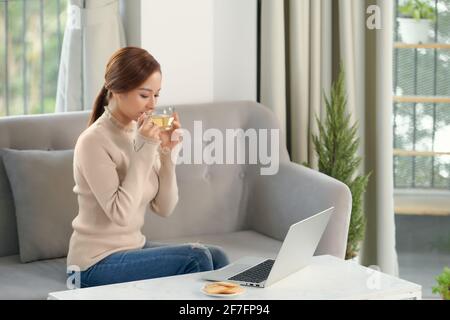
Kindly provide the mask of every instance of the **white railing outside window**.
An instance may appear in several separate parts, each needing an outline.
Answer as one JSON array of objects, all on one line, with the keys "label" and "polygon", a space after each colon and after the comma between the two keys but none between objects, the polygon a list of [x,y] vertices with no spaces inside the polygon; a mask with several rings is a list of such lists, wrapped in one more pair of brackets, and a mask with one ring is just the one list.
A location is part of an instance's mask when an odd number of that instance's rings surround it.
[{"label": "white railing outside window", "polygon": [[[435,21],[431,24],[429,32],[429,43],[412,44],[402,43],[399,35],[398,22],[395,23],[394,38],[396,42],[394,46],[394,107],[394,183],[396,189],[407,189],[450,190],[450,43],[450,0],[427,0],[437,13]],[[402,0],[395,0],[397,18],[399,14],[398,7]]]}]

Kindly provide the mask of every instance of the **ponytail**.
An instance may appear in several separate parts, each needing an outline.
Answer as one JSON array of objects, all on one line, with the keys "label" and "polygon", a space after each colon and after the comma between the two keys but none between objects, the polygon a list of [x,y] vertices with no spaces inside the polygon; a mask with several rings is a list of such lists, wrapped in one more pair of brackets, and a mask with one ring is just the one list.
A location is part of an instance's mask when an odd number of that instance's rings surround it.
[{"label": "ponytail", "polygon": [[103,113],[104,111],[104,107],[107,103],[107,97],[108,91],[105,86],[106,85],[103,85],[94,103],[93,108],[90,119],[88,123],[88,127],[94,123]]}]

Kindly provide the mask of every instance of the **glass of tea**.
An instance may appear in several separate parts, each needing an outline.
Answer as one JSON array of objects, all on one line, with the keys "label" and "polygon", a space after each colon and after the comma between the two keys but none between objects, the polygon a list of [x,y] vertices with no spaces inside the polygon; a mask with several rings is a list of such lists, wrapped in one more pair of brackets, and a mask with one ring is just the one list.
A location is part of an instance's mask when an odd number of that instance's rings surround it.
[{"label": "glass of tea", "polygon": [[166,106],[168,107],[159,107],[154,110],[151,115],[152,121],[154,123],[159,126],[163,130],[170,130],[174,119],[173,113],[175,110],[175,108],[170,106]]}]

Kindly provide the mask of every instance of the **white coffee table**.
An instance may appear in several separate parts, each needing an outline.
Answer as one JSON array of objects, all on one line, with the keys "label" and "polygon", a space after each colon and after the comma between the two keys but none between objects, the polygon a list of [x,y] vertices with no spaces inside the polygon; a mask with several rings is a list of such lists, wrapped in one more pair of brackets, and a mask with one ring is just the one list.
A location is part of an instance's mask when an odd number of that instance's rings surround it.
[{"label": "white coffee table", "polygon": [[[421,286],[362,266],[353,261],[345,261],[329,255],[315,256],[310,265],[296,273],[278,282],[267,288],[246,287],[246,292],[241,295],[228,299],[263,300],[322,299],[422,299]],[[200,273],[183,275],[87,288],[55,292],[49,293],[48,299],[64,300],[69,299],[81,300],[88,299],[129,299],[138,300],[142,299],[157,300],[186,300],[225,299],[208,296],[202,293],[201,289],[205,283],[200,277]]]}]

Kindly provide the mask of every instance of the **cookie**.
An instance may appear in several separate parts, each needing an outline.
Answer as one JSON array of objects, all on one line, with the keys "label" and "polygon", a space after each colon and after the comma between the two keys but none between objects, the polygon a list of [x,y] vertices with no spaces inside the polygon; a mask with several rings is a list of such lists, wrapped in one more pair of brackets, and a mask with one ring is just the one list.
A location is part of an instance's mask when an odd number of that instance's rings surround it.
[{"label": "cookie", "polygon": [[223,294],[232,294],[241,293],[245,290],[241,287],[240,286],[236,287],[230,287],[226,288],[223,290],[222,291]]},{"label": "cookie", "polygon": [[206,292],[210,294],[234,294],[243,292],[244,290],[239,284],[227,282],[217,282],[205,285],[204,290]]},{"label": "cookie", "polygon": [[222,286],[212,286],[208,287],[204,287],[206,288],[204,289],[207,293],[214,294],[222,294],[226,289],[226,287]]},{"label": "cookie", "polygon": [[236,283],[226,282],[216,282],[211,285],[218,285],[228,287],[239,287],[240,285]]}]

